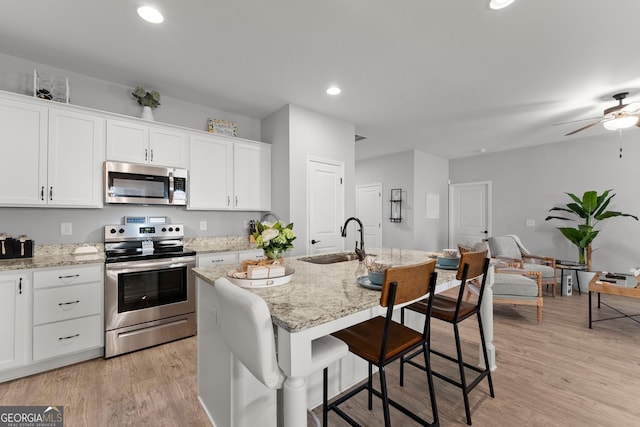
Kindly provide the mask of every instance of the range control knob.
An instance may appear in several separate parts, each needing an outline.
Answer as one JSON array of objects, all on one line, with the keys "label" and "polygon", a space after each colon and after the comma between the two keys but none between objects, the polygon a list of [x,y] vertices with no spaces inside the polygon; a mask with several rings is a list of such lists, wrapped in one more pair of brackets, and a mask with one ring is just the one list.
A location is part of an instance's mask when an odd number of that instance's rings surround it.
[{"label": "range control knob", "polygon": [[164,227],[160,230],[163,232],[166,232],[167,231],[166,227]]},{"label": "range control knob", "polygon": [[178,228],[177,226],[175,229],[176,232],[179,232],[180,230],[179,226]]},{"label": "range control knob", "polygon": [[169,232],[173,232],[174,231],[173,227],[171,227],[167,230],[169,230]]},{"label": "range control knob", "polygon": [[115,228],[111,228],[113,229],[110,229],[110,233],[113,234],[115,234],[117,230]]},{"label": "range control knob", "polygon": [[121,228],[117,231],[120,233],[124,233],[126,231],[122,228]]}]

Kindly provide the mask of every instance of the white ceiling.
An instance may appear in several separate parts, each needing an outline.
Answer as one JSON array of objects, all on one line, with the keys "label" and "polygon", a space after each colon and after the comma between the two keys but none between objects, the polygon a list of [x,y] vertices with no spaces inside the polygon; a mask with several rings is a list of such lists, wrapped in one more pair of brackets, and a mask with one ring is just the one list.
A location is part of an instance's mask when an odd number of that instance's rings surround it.
[{"label": "white ceiling", "polygon": [[[139,84],[167,96],[259,119],[290,103],[354,123],[357,133],[369,137],[355,148],[359,159],[415,148],[448,159],[495,151],[567,140],[564,134],[590,122],[552,126],[556,123],[599,116],[604,108],[615,105],[611,97],[615,92],[630,91],[629,101],[640,101],[640,56],[636,51],[640,0],[518,0],[510,7],[497,11],[488,10],[488,0],[326,0],[313,2],[302,0],[32,0],[26,1],[0,0],[0,52],[133,87]],[[140,21],[134,10],[143,3],[157,6],[165,15],[165,24],[155,25]],[[337,98],[325,94],[325,89],[334,83],[344,90]],[[578,137],[608,132],[599,125],[573,136]],[[637,138],[638,127],[624,132]]]}]

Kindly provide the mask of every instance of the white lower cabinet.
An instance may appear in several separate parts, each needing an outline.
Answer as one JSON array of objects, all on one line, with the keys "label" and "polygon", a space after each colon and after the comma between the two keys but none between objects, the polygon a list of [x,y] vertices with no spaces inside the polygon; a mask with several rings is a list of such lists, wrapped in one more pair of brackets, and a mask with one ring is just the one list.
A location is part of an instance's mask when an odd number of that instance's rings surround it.
[{"label": "white lower cabinet", "polygon": [[22,366],[29,362],[28,353],[31,332],[30,328],[29,309],[31,294],[31,271],[13,271],[0,274],[0,371]]},{"label": "white lower cabinet", "polygon": [[252,250],[240,251],[238,254],[238,262],[240,263],[245,260],[256,260],[265,258],[263,249],[255,249],[257,250]]},{"label": "white lower cabinet", "polygon": [[197,256],[197,267],[208,267],[227,264],[238,264],[238,252],[219,252],[215,253],[199,254]]},{"label": "white lower cabinet", "polygon": [[40,269],[34,272],[33,321],[33,362],[104,346],[103,301],[103,265],[89,265],[47,269]]}]

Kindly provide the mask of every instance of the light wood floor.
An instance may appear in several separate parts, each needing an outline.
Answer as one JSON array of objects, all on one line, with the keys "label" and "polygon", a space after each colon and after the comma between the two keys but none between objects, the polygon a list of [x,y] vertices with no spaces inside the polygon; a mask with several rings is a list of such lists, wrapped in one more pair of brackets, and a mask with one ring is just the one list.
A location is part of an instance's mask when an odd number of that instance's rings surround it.
[{"label": "light wood floor", "polygon": [[[595,323],[593,331],[587,328],[587,295],[568,297],[545,297],[543,323],[535,324],[535,307],[495,306],[495,341],[498,368],[493,375],[496,398],[491,400],[485,380],[470,394],[473,426],[639,426],[640,421],[640,324],[627,319]],[[209,422],[197,399],[196,368],[196,337],[106,360],[99,359],[0,384],[0,405],[65,405],[65,426],[210,426]],[[423,372],[408,366],[406,390],[399,389],[397,364],[387,369],[391,395],[427,418],[430,413]],[[464,426],[465,422],[461,391],[436,378],[436,395],[442,426]],[[381,426],[380,403],[374,399],[374,411],[368,412],[363,394],[342,406],[365,426]],[[463,322],[464,351],[468,361],[477,361],[478,337],[475,319]],[[449,325],[435,321],[433,327],[433,346],[441,349],[454,348]],[[604,295],[603,300],[615,302],[620,308],[640,314],[640,301]],[[415,425],[392,408],[392,416],[396,426]],[[434,369],[454,373],[453,367],[433,357]],[[347,425],[331,413],[330,424],[334,426]],[[603,307],[599,316],[606,317],[613,313]]]}]

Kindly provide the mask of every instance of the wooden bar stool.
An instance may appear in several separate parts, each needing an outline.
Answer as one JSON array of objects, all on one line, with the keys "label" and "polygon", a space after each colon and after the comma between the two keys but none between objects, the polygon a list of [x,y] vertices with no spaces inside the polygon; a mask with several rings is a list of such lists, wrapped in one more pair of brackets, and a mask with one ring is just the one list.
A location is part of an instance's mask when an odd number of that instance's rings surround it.
[{"label": "wooden bar stool", "polygon": [[[278,366],[274,331],[270,313],[266,302],[256,294],[238,287],[223,277],[215,281],[215,290],[219,301],[218,314],[218,319],[222,336],[234,356],[238,360],[261,382],[266,386],[274,390],[281,388],[285,380],[285,376]],[[332,336],[328,335],[317,339],[312,342],[312,350],[310,374],[323,368],[323,410],[327,404],[327,376],[328,366],[346,356],[349,352],[347,344]]]},{"label": "wooden bar stool", "polygon": [[[456,278],[461,281],[457,299],[441,295],[435,295],[432,304],[432,308],[429,308],[430,301],[419,301],[404,308],[424,314],[429,318],[429,309],[431,318],[440,319],[453,325],[457,354],[456,358],[433,349],[429,341],[428,345],[431,353],[456,363],[459,368],[459,379],[450,378],[433,370],[433,375],[445,381],[462,389],[465,408],[467,425],[472,425],[468,398],[468,394],[482,379],[487,378],[491,397],[495,397],[488,360],[480,309],[490,260],[486,257],[487,251],[483,251],[462,253]],[[462,353],[458,324],[473,315],[477,317],[485,367],[482,368],[463,362]],[[477,302],[473,303],[463,300],[467,281],[480,281]],[[400,377],[400,384],[403,385],[404,375],[404,364],[408,363],[422,369],[426,368],[411,360],[420,353],[418,351],[401,358]],[[468,384],[465,373],[465,367],[479,374]]]},{"label": "wooden bar stool", "polygon": [[[427,262],[411,266],[391,267],[385,271],[380,300],[380,305],[387,308],[386,315],[373,318],[332,334],[349,345],[349,351],[367,361],[369,366],[368,381],[328,405],[326,410],[332,410],[353,426],[359,425],[338,406],[364,389],[368,391],[368,409],[372,410],[372,395],[374,394],[382,399],[385,426],[390,426],[389,405],[393,406],[423,426],[438,426],[439,422],[427,344],[429,321],[428,315],[421,333],[392,320],[393,308],[424,298],[430,291],[432,296],[436,285],[435,259]],[[432,424],[419,417],[408,409],[388,397],[385,370],[385,366],[413,350],[424,355],[433,421]],[[381,388],[380,391],[374,389],[372,383],[372,368],[374,364],[379,370]],[[431,304],[429,298],[425,308],[429,312]]]}]

